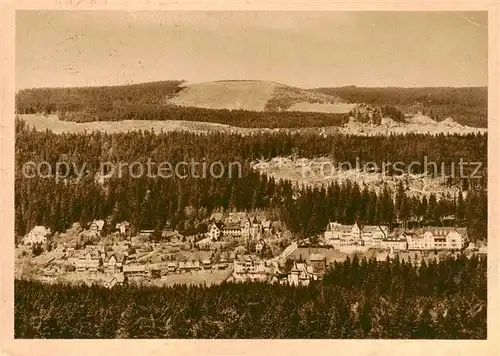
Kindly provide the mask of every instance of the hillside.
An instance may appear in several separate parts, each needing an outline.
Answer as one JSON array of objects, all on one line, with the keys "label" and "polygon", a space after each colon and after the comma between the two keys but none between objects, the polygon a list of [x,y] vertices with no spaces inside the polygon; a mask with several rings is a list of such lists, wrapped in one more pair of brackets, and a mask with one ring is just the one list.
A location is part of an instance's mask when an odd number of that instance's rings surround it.
[{"label": "hillside", "polygon": [[445,87],[411,88],[390,87],[384,88],[347,86],[339,87],[317,88],[311,91],[341,97],[350,102],[371,104],[380,106],[387,105],[393,106],[410,116],[420,113],[428,116],[438,121],[451,117],[457,122],[463,125],[486,128],[487,122],[488,91],[487,87],[465,87],[461,88]]},{"label": "hillside", "polygon": [[[97,121],[108,122],[133,120],[150,121],[194,121],[229,125],[238,127],[261,128],[286,128],[340,126],[348,120],[345,115],[351,107],[345,106],[339,98],[319,93],[312,93],[306,90],[289,87],[279,83],[259,81],[225,81],[204,83],[186,86],[180,81],[165,81],[121,86],[68,88],[45,88],[21,90],[16,96],[16,114],[45,114],[49,117],[56,115],[60,120],[84,123]],[[290,107],[296,104],[303,105],[309,103],[316,106],[326,105],[331,107],[321,110],[314,108],[298,108],[294,111],[289,111]]]},{"label": "hillside", "polygon": [[[325,128],[321,132],[338,131],[349,133],[365,135],[413,132],[438,133],[465,133],[475,131],[471,128],[487,128],[487,88],[365,88],[349,87],[306,90],[268,81],[219,81],[188,85],[181,81],[168,81],[109,87],[61,88],[46,88],[22,90],[16,96],[16,113],[21,114],[44,113],[50,115],[55,114],[61,120],[85,123],[95,121],[108,122],[133,120],[150,121],[191,121],[222,124],[236,127],[268,129],[283,128]],[[415,122],[411,117],[429,117],[429,122]],[[349,123],[349,116],[354,117],[354,123]]]},{"label": "hillside", "polygon": [[[348,113],[350,108],[345,106],[334,107],[348,102],[336,96],[301,89],[274,82],[266,81],[236,80],[228,81],[216,81],[189,85],[180,91],[174,96],[166,100],[166,103],[186,107],[195,107],[213,109],[246,110],[253,111],[281,111],[293,109],[295,111]],[[316,106],[308,106],[303,104],[316,104]],[[334,111],[327,110],[332,106]],[[321,107],[326,104],[325,108]]]},{"label": "hillside", "polygon": [[19,91],[16,95],[16,112],[20,114],[45,113],[51,114],[56,112],[61,113],[67,112],[78,113],[90,113],[97,115],[102,112],[106,112],[123,109],[125,107],[131,105],[148,105],[161,104],[165,98],[173,95],[180,89],[181,81],[173,80],[114,86],[84,87],[54,88],[44,88],[24,89]]},{"label": "hillside", "polygon": [[219,81],[217,82],[211,82],[189,85],[172,98],[166,100],[166,103],[180,106],[191,107],[196,107],[212,109],[248,110],[253,111],[263,111],[271,95],[280,84],[272,82],[248,81]]}]

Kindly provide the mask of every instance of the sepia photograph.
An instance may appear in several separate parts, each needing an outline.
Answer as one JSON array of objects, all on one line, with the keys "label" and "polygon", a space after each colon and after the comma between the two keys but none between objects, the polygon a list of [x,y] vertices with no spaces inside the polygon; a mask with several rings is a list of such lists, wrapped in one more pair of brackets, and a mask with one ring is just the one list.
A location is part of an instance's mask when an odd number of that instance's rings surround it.
[{"label": "sepia photograph", "polygon": [[15,121],[14,214],[13,338],[20,339],[434,339],[486,340],[488,336],[488,148],[488,11],[480,11],[78,11],[52,10],[15,10]]}]

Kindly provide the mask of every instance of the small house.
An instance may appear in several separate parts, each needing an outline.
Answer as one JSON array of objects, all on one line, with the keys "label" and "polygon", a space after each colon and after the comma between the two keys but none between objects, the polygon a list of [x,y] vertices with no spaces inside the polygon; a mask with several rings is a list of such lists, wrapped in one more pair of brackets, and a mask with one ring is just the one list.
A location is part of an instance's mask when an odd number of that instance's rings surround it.
[{"label": "small house", "polygon": [[126,221],[122,221],[124,222],[117,223],[115,228],[121,235],[125,235],[128,232],[130,224]]},{"label": "small house", "polygon": [[91,231],[95,231],[99,233],[101,233],[103,229],[105,223],[104,220],[93,220],[89,227],[89,228]]},{"label": "small house", "polygon": [[51,231],[51,229],[44,226],[35,226],[23,239],[23,244],[28,245],[30,245],[39,243],[46,243],[48,235],[50,235]]}]

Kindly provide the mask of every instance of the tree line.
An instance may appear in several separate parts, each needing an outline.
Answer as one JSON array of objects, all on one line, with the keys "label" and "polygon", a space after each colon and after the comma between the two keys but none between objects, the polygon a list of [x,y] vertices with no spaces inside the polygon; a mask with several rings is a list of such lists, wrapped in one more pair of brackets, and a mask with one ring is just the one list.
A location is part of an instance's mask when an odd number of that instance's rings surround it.
[{"label": "tree line", "polygon": [[306,287],[297,287],[259,283],[224,283],[212,287],[177,285],[172,287],[116,286],[110,289],[97,286],[73,286],[62,284],[46,284],[34,281],[16,280],[14,286],[14,334],[16,338],[271,338],[298,338],[463,339],[485,339],[487,335],[487,297],[486,258],[458,256],[439,261],[424,262],[418,267],[406,260],[380,261],[354,258],[335,263],[326,274],[323,281],[313,283]]},{"label": "tree line", "polygon": [[482,190],[470,191],[465,200],[461,192],[455,197],[444,197],[438,200],[432,193],[429,198],[409,197],[405,194],[399,195],[386,186],[381,195],[350,181],[341,184],[334,182],[323,188],[296,188],[288,181],[278,181],[250,170],[240,179],[165,179],[129,178],[111,179],[103,186],[90,177],[76,184],[57,183],[54,179],[35,178],[29,179],[17,178],[15,182],[16,235],[23,236],[35,225],[45,225],[55,231],[66,231],[75,221],[84,227],[95,218],[108,218],[108,228],[113,229],[116,223],[126,220],[132,224],[133,233],[141,229],[153,229],[159,231],[168,226],[186,234],[204,233],[211,212],[220,210],[249,211],[263,211],[276,220],[282,220],[290,231],[302,237],[307,237],[323,232],[329,220],[347,224],[357,222],[361,224],[399,226],[403,222],[414,222],[414,226],[436,225],[441,226],[452,215],[452,221],[447,223],[468,227],[471,240],[487,238],[487,194]]},{"label": "tree line", "polygon": [[52,114],[58,112],[62,113],[67,112],[85,112],[89,115],[97,115],[101,112],[111,111],[120,107],[135,104],[162,104],[164,100],[176,94],[181,88],[182,81],[175,80],[173,81],[163,81],[126,85],[91,87],[49,88],[44,88],[22,89],[16,95],[16,112],[25,114],[40,113]]},{"label": "tree line", "polygon": [[[319,234],[330,220],[345,223],[385,224],[392,225],[402,221],[418,220],[422,223],[442,223],[443,218],[453,215],[457,224],[469,227],[472,238],[486,238],[487,200],[485,179],[464,193],[439,199],[433,194],[428,198],[412,198],[406,195],[402,184],[395,190],[386,185],[380,194],[354,182],[332,183],[321,188],[299,187],[286,180],[277,180],[252,169],[251,162],[257,159],[288,155],[297,152],[306,157],[329,154],[336,158],[355,161],[357,156],[382,159],[394,154],[403,161],[414,159],[428,147],[431,158],[445,156],[451,160],[461,152],[469,159],[485,161],[483,149],[486,145],[486,137],[473,135],[466,140],[458,136],[433,137],[422,135],[409,136],[404,139],[397,136],[390,139],[375,137],[332,137],[328,139],[298,134],[260,134],[249,136],[213,134],[203,135],[181,132],[166,133],[134,132],[119,134],[108,134],[97,132],[86,134],[54,134],[50,132],[39,132],[26,127],[22,121],[18,121],[16,135],[16,164],[15,197],[16,235],[23,236],[35,225],[46,225],[54,231],[65,231],[74,222],[80,222],[82,227],[96,218],[108,218],[112,227],[118,221],[128,220],[135,229],[151,229],[160,230],[167,225],[189,234],[203,232],[211,212],[221,208],[245,211],[263,210],[276,219],[284,221],[292,232],[304,236]],[[230,178],[229,172],[219,178],[209,175],[203,180],[190,175],[184,178],[134,177],[125,170],[122,177],[114,176],[100,183],[95,176],[101,162],[145,162],[149,159],[154,162],[167,161],[173,163],[192,159],[209,163],[219,161],[227,168],[231,162],[241,162],[241,178],[235,170]],[[67,180],[57,181],[53,178],[27,178],[22,171],[23,164],[30,161],[35,162],[48,161],[53,174],[58,163],[65,162],[69,164],[70,170]],[[84,165],[86,173],[76,182],[77,170]],[[460,184],[460,179],[456,180],[449,184]]]}]

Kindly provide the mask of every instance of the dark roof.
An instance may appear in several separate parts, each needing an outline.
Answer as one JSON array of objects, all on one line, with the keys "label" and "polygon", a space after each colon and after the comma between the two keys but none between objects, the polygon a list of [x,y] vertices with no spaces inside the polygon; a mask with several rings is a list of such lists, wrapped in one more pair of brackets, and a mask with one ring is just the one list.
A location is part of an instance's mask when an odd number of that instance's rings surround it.
[{"label": "dark roof", "polygon": [[241,228],[240,224],[229,224],[221,227],[223,228],[221,229],[226,230],[232,230],[237,229],[235,230],[241,229]]},{"label": "dark roof", "polygon": [[219,229],[222,229],[224,227],[224,223],[219,221],[215,221],[217,222],[213,222],[212,225],[216,225]]}]

